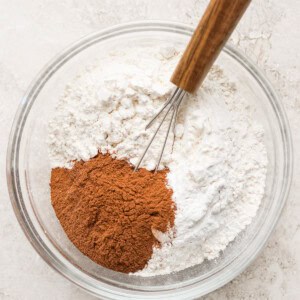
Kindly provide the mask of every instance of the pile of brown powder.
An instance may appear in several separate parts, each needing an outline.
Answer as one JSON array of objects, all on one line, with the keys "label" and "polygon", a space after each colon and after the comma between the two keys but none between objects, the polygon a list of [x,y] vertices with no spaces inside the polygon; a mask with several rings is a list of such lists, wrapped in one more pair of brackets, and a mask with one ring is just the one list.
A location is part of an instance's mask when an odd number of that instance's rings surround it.
[{"label": "pile of brown powder", "polygon": [[97,263],[112,270],[126,273],[135,272],[144,268],[151,257],[154,247],[159,245],[152,232],[153,229],[165,232],[174,225],[174,204],[172,200],[172,190],[166,187],[166,178],[167,170],[160,171],[155,174],[142,168],[136,173],[126,161],[113,159],[110,155],[99,154],[95,157],[86,162],[76,162],[72,169],[58,168],[53,169],[51,175],[51,194],[52,204],[59,220],[68,237],[80,251]]}]

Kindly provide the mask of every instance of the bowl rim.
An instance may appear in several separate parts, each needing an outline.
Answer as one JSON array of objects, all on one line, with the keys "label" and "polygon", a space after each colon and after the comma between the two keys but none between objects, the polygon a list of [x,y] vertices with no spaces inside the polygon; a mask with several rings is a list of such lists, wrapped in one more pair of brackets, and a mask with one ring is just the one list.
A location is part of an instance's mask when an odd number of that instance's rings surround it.
[{"label": "bowl rim", "polygon": [[[117,297],[126,299],[129,296],[128,290],[116,287],[111,291],[111,285],[107,284],[103,284],[100,291],[99,286],[94,286],[82,279],[80,274],[75,274],[69,271],[68,267],[65,263],[58,261],[51,251],[45,245],[39,237],[38,233],[31,222],[23,202],[20,185],[18,165],[18,160],[20,141],[24,124],[36,97],[47,81],[55,71],[67,61],[86,48],[88,48],[95,39],[103,40],[111,38],[115,36],[132,32],[161,30],[178,31],[191,35],[195,29],[191,26],[183,23],[157,20],[148,20],[125,23],[106,28],[88,35],[78,40],[67,47],[45,65],[32,82],[21,100],[14,118],[8,142],[6,164],[7,183],[10,199],[17,219],[22,229],[30,243],[37,252],[52,268],[77,285],[94,295],[113,299]],[[237,276],[248,267],[250,263],[254,261],[257,256],[264,247],[270,235],[274,229],[277,223],[289,193],[292,180],[293,168],[293,152],[292,137],[287,116],[277,94],[269,81],[264,74],[254,63],[238,50],[227,44],[223,50],[229,52],[256,80],[260,86],[272,101],[272,105],[280,123],[281,133],[284,141],[286,160],[284,167],[285,181],[282,185],[281,196],[281,201],[276,213],[270,222],[268,230],[260,240],[260,244],[253,249],[250,247],[246,250],[252,255],[245,255],[243,259],[239,258],[233,261],[236,266],[221,278],[220,273],[214,282],[206,282],[207,286],[200,292],[195,283],[190,286],[188,291],[181,287],[173,294],[168,294],[166,299],[175,295],[182,299],[186,297],[198,297],[208,293],[224,285]],[[139,291],[130,295],[132,297],[152,299],[158,296],[164,299],[165,295],[160,295],[155,292]]]}]

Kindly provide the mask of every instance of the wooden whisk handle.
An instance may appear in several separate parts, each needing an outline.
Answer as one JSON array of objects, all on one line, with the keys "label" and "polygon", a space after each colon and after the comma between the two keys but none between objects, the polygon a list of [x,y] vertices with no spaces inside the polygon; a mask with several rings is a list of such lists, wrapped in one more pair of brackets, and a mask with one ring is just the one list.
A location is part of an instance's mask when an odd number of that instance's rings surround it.
[{"label": "wooden whisk handle", "polygon": [[251,0],[211,0],[190,41],[171,78],[172,83],[188,92],[194,93],[203,81],[222,48],[230,36],[249,4]]}]

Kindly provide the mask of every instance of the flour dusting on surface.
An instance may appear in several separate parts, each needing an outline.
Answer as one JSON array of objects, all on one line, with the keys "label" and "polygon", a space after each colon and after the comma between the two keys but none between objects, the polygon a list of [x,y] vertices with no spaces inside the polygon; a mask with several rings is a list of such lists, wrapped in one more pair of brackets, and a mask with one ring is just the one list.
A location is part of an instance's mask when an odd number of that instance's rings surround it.
[{"label": "flour dusting on surface", "polygon": [[[175,227],[166,235],[159,232],[152,233],[161,243],[161,248],[155,248],[151,259],[145,269],[136,273],[142,276],[150,276],[175,272],[200,263],[207,259],[214,259],[248,225],[255,216],[264,193],[267,164],[267,153],[265,148],[263,127],[254,120],[254,111],[238,92],[237,88],[226,76],[220,67],[215,66],[196,95],[186,97],[179,114],[173,151],[171,138],[168,144],[160,166],[170,168],[168,176],[168,184],[173,190],[173,199],[176,205]],[[55,114],[49,125],[49,152],[53,167],[72,167],[74,160],[88,160],[99,152],[111,154],[118,159],[126,159],[135,165],[152,133],[144,130],[146,124],[166,100],[172,90],[169,80],[179,58],[178,52],[171,48],[147,48],[125,49],[113,53],[88,68],[77,77],[66,87],[64,95],[59,99]],[[158,153],[161,148],[164,137],[163,133],[158,136],[141,166],[150,170],[154,169]]]}]

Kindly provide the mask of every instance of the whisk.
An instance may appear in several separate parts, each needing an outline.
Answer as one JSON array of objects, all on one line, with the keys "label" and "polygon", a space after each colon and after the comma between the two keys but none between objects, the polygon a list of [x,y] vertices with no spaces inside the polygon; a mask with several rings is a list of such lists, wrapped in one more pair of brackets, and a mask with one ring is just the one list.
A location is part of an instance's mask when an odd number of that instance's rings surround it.
[{"label": "whisk", "polygon": [[155,171],[157,171],[159,167],[167,142],[171,129],[175,140],[175,129],[179,108],[187,92],[188,93],[194,93],[202,83],[215,60],[234,29],[248,6],[251,0],[211,0],[185,50],[171,78],[171,82],[176,86],[170,97],[163,106],[146,126],[147,131],[162,114],[162,118],[158,126],[135,167],[135,171],[139,168],[148,150],[169,114],[171,114],[163,144],[156,166]]}]

